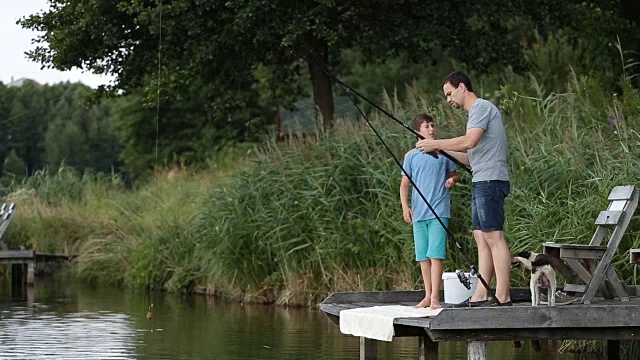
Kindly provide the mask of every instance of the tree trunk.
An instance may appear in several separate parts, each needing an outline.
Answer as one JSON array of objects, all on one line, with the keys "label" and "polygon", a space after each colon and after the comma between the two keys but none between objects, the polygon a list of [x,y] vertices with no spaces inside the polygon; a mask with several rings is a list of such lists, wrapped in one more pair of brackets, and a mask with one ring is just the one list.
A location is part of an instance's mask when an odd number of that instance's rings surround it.
[{"label": "tree trunk", "polygon": [[[319,129],[321,124],[325,131],[333,126],[334,119],[334,102],[331,79],[325,74],[321,68],[310,62],[308,64],[313,91],[313,95],[315,107],[316,121]],[[314,49],[315,56],[311,58],[312,61],[327,68],[329,63],[329,55],[328,46],[325,41],[321,41]]]}]

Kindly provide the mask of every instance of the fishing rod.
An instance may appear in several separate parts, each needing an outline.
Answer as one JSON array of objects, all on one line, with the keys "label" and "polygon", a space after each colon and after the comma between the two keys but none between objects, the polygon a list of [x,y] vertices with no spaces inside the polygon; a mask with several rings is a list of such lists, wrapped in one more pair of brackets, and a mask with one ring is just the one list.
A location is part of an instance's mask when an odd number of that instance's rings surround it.
[{"label": "fishing rod", "polygon": [[[321,69],[331,80],[343,87],[344,90],[348,93],[353,93],[386,115],[400,125],[411,132],[421,140],[426,138],[413,129],[409,127],[390,113],[360,93],[355,89],[342,81],[334,74],[329,71],[324,65],[309,61],[309,59],[302,56],[298,53],[297,55]],[[444,156],[462,168],[470,174],[472,174],[472,170],[457,159],[441,149],[438,153]],[[428,154],[436,158],[437,158],[437,154],[433,153]],[[285,45],[281,44],[279,45],[283,46]],[[354,103],[356,107],[358,106]]]}]

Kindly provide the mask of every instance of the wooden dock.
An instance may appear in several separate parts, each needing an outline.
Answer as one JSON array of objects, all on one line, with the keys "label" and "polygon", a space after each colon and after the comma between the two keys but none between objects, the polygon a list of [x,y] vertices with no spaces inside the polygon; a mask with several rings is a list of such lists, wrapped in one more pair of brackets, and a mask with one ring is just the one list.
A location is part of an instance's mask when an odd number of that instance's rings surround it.
[{"label": "wooden dock", "polygon": [[[395,337],[417,337],[419,341],[420,359],[438,359],[438,343],[445,341],[468,341],[469,359],[486,359],[486,342],[494,341],[543,340],[605,340],[605,360],[619,359],[619,341],[627,339],[640,339],[640,299],[635,295],[640,293],[640,286],[626,286],[631,301],[623,301],[612,299],[595,298],[591,304],[576,303],[551,307],[546,305],[531,307],[529,289],[515,288],[510,291],[514,306],[501,307],[453,308],[451,304],[445,304],[439,314],[431,318],[394,318]],[[321,303],[320,308],[335,324],[339,325],[340,311],[363,307],[391,305],[414,306],[424,297],[424,291],[393,291],[391,292],[366,292],[334,293]],[[376,340],[360,338],[360,359],[376,359]]]},{"label": "wooden dock", "polygon": [[24,250],[4,250],[0,251],[0,265],[11,265],[12,284],[17,285],[27,285],[32,286],[35,282],[35,267],[37,263],[56,261],[69,261],[73,259],[75,255],[56,254],[40,252],[30,249]]}]

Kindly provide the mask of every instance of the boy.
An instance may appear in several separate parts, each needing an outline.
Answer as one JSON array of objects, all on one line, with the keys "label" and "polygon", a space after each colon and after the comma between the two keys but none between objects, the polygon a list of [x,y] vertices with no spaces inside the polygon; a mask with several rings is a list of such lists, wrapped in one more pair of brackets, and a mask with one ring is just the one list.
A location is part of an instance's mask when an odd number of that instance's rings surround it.
[{"label": "boy", "polygon": [[[404,220],[408,223],[413,225],[413,232],[415,245],[416,261],[419,261],[425,288],[425,297],[416,307],[436,309],[440,308],[440,285],[443,272],[443,260],[446,254],[446,243],[447,233],[434,214],[414,188],[411,197],[411,207],[409,203],[408,196],[411,184],[407,176],[403,172],[400,187],[400,197]],[[413,148],[405,155],[403,168],[419,189],[445,225],[448,226],[451,214],[450,189],[459,180],[454,163],[441,155],[437,159]],[[433,118],[427,114],[420,114],[413,119],[411,127],[425,138],[430,139],[435,139],[435,126]]]}]

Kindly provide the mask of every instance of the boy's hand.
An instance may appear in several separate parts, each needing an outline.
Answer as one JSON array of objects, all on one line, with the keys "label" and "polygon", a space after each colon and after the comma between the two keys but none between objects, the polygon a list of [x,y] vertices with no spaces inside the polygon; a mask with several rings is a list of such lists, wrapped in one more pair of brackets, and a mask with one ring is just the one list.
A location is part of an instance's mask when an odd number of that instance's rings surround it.
[{"label": "boy's hand", "polygon": [[411,209],[409,208],[403,208],[403,217],[406,223],[411,224],[412,222],[412,218],[413,214]]},{"label": "boy's hand", "polygon": [[453,187],[454,186],[456,182],[453,177],[451,177],[447,179],[445,183],[445,187],[449,189]]}]

